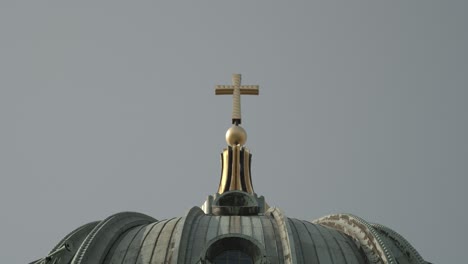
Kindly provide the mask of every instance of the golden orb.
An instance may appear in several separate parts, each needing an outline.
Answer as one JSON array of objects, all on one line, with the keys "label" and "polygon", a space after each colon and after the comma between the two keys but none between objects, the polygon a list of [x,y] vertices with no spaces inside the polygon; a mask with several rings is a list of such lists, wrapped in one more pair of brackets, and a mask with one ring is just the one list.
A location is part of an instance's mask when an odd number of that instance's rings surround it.
[{"label": "golden orb", "polygon": [[247,139],[247,134],[245,130],[241,127],[236,125],[233,125],[227,130],[226,135],[226,141],[228,145],[233,146],[238,145],[244,145]]}]

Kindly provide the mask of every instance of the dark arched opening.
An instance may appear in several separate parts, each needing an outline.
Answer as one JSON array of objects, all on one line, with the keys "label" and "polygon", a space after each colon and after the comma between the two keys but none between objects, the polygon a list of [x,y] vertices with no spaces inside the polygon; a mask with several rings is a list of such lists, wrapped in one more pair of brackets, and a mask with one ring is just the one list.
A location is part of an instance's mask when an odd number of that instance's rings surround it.
[{"label": "dark arched opening", "polygon": [[205,255],[205,259],[209,261],[208,263],[223,264],[229,263],[242,264],[248,264],[259,263],[263,256],[262,252],[256,244],[249,240],[244,238],[238,237],[225,237],[212,243],[208,248]]}]

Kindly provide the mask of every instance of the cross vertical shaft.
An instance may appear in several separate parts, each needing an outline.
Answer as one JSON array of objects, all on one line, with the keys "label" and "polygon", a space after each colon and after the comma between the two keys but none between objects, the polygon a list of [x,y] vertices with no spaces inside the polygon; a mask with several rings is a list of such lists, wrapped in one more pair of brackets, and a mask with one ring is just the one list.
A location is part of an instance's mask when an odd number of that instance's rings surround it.
[{"label": "cross vertical shaft", "polygon": [[240,93],[241,75],[239,74],[233,74],[232,78],[233,90],[233,105],[232,116],[233,124],[240,124],[241,122],[241,110]]}]

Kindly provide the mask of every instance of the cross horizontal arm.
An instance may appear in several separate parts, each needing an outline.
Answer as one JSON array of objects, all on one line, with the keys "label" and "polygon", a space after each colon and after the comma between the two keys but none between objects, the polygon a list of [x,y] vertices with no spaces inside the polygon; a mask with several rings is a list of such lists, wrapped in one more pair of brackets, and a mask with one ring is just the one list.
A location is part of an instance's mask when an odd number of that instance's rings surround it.
[{"label": "cross horizontal arm", "polygon": [[[240,94],[253,95],[258,95],[259,93],[259,86],[257,85],[243,85],[239,87],[240,89]],[[215,93],[216,95],[220,95],[233,94],[233,93],[235,86],[229,85],[217,85],[216,88]]]}]

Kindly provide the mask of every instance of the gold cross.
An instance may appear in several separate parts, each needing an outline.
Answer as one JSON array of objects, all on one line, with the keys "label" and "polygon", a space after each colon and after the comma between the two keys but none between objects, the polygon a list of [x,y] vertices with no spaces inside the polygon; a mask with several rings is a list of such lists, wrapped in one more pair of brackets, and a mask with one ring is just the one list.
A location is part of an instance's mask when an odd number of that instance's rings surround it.
[{"label": "gold cross", "polygon": [[241,74],[232,74],[232,85],[217,85],[215,91],[215,95],[220,95],[233,94],[233,106],[232,119],[232,123],[237,125],[241,123],[241,113],[240,96],[241,94],[250,95],[259,95],[259,85],[241,85]]}]

